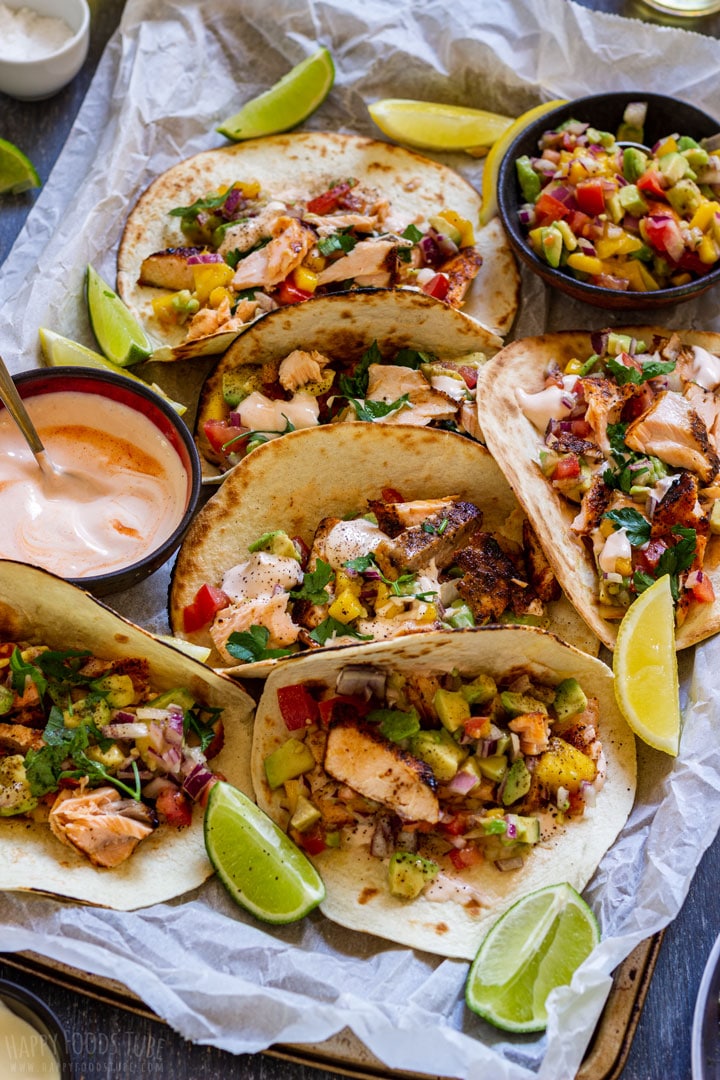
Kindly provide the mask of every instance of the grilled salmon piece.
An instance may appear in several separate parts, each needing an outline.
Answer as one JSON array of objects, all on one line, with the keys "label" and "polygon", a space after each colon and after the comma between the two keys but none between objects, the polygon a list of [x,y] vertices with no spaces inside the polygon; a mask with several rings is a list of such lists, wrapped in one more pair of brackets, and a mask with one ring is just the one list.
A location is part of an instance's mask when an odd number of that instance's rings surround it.
[{"label": "grilled salmon piece", "polygon": [[329,358],[316,350],[307,351],[299,349],[295,349],[282,360],[279,367],[278,378],[282,387],[289,392],[293,392],[308,384],[321,381],[324,368],[331,362]]},{"label": "grilled salmon piece", "polygon": [[256,286],[270,288],[280,284],[292,271],[298,267],[315,243],[315,233],[297,219],[281,215],[271,226],[272,238],[264,247],[251,253],[239,263],[232,281],[233,288],[238,291]]},{"label": "grilled salmon piece", "polygon": [[352,280],[361,285],[374,285],[378,286],[389,284],[395,262],[394,254],[396,246],[395,241],[377,240],[360,241],[350,252],[325,267],[318,275],[318,286],[348,280]]},{"label": "grilled salmon piece", "polygon": [[615,381],[601,377],[593,377],[582,380],[583,393],[587,403],[585,419],[593,431],[595,442],[605,456],[610,456],[611,449],[607,433],[607,426],[618,422],[626,402],[637,394],[638,387],[630,382],[620,386]]},{"label": "grilled salmon piece", "polygon": [[209,632],[217,650],[228,663],[235,663],[234,658],[226,651],[225,646],[232,633],[249,631],[252,625],[264,626],[269,632],[268,646],[272,648],[281,648],[293,644],[297,639],[299,630],[288,611],[289,593],[279,592],[273,595],[267,595],[248,601],[235,604],[221,610],[216,617]]},{"label": "grilled salmon piece", "polygon": [[558,600],[561,595],[561,589],[559,584],[531,525],[526,517],[523,521],[523,546],[526,565],[530,582],[537,596],[544,602]]},{"label": "grilled salmon piece", "polygon": [[409,406],[397,409],[378,419],[376,423],[425,426],[434,421],[454,419],[458,411],[458,402],[445,392],[431,387],[422,372],[399,365],[374,364],[370,366],[366,399],[390,403],[407,394]]},{"label": "grilled salmon piece", "polygon": [[157,826],[157,820],[154,814],[146,805],[131,798],[123,798],[116,789],[108,786],[84,791],[78,794],[77,790],[64,789],[58,795],[49,814],[49,823],[53,833],[64,844],[87,856],[94,865],[107,868],[115,867],[130,857],[140,841],[150,835]]},{"label": "grilled salmon piece", "polygon": [[667,464],[696,473],[705,485],[711,484],[720,471],[720,459],[712,446],[705,424],[687,399],[672,391],[665,391],[660,393],[647,411],[629,425],[625,434],[625,443],[636,452],[654,455]]},{"label": "grilled salmon piece", "polygon": [[518,614],[540,615],[543,611],[542,603],[519,569],[491,533],[475,532],[472,543],[457,553],[456,563],[464,572],[463,577],[457,580],[456,586],[459,594],[469,606],[478,624],[497,620],[508,608]]},{"label": "grilled salmon piece", "polygon": [[614,492],[605,482],[602,476],[596,474],[592,479],[589,489],[582,495],[581,508],[571,524],[572,531],[580,535],[588,534],[598,527],[604,514],[609,507],[613,499]]},{"label": "grilled salmon piece", "polygon": [[44,744],[42,731],[36,728],[28,727],[21,723],[0,723],[0,749],[6,750],[13,754],[26,754],[30,749],[39,750]]},{"label": "grilled salmon piece", "polygon": [[688,472],[679,473],[656,507],[652,518],[651,537],[670,536],[673,526],[677,525],[697,529],[701,520],[698,514],[698,485],[696,477]]},{"label": "grilled salmon piece", "polygon": [[142,261],[140,271],[139,281],[141,285],[168,289],[173,291],[188,290],[192,291],[195,287],[192,266],[187,264],[187,260],[189,256],[202,254],[203,249],[196,247],[180,247],[167,249],[152,254]]},{"label": "grilled salmon piece", "polygon": [[409,571],[416,571],[433,560],[439,571],[453,562],[455,553],[479,527],[482,521],[482,513],[474,504],[454,499],[450,504],[426,518],[422,524],[414,525],[400,533],[393,539],[382,541],[375,550],[376,563],[387,577]]},{"label": "grilled salmon piece", "polygon": [[330,725],[325,753],[324,768],[329,775],[363,795],[389,808],[405,820],[435,823],[439,820],[439,805],[435,789],[435,780],[430,766],[414,757],[393,742],[385,738],[374,724],[347,718]]},{"label": "grilled salmon piece", "polygon": [[449,286],[444,302],[455,308],[461,307],[467,290],[479,272],[483,262],[483,258],[477,249],[473,247],[463,248],[441,266],[440,270],[448,276]]},{"label": "grilled salmon piece", "polygon": [[459,499],[455,495],[442,498],[436,499],[415,500],[407,502],[393,502],[382,500],[368,500],[369,509],[375,514],[380,528],[390,537],[394,537],[409,527],[420,525],[431,517],[450,510]]}]

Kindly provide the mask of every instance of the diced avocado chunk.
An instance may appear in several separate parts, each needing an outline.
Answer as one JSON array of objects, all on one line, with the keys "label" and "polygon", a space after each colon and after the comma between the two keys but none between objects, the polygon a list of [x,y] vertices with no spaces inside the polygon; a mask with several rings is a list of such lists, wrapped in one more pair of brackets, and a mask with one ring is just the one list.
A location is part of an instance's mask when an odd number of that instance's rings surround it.
[{"label": "diced avocado chunk", "polygon": [[194,707],[195,703],[195,699],[187,688],[183,687],[175,687],[159,695],[159,696],[147,703],[147,708],[166,709],[171,705],[175,705],[185,712]]},{"label": "diced avocado chunk", "polygon": [[507,814],[506,819],[509,824],[512,823],[515,827],[515,841],[530,844],[535,844],[539,842],[540,838],[540,822],[537,817],[512,814]]},{"label": "diced avocado chunk", "polygon": [[428,219],[430,225],[438,233],[447,237],[460,247],[462,239],[461,231],[444,217],[438,215],[433,216]]},{"label": "diced avocado chunk", "polygon": [[624,211],[639,217],[645,214],[648,209],[648,205],[642,194],[636,185],[630,183],[618,189],[618,198]]},{"label": "diced avocado chunk", "polygon": [[535,203],[541,191],[541,182],[538,173],[533,169],[531,161],[528,155],[524,155],[516,160],[516,171],[522,194],[524,201],[530,203]]},{"label": "diced avocado chunk", "polygon": [[628,335],[610,331],[608,335],[606,350],[607,355],[616,356],[623,352],[630,352],[632,347],[633,339]]},{"label": "diced avocado chunk", "polygon": [[439,688],[436,692],[433,699],[433,706],[443,726],[452,733],[459,729],[471,715],[469,703],[460,691],[452,691]]},{"label": "diced avocado chunk", "polygon": [[639,178],[643,175],[647,167],[647,155],[639,149],[634,147],[626,147],[623,152],[623,176],[629,183],[634,185]]},{"label": "diced avocado chunk", "polygon": [[587,698],[576,678],[568,678],[558,685],[554,702],[554,708],[558,721],[562,722],[568,718],[584,711],[587,707]]},{"label": "diced avocado chunk", "polygon": [[32,793],[25,771],[24,759],[21,754],[6,756],[0,760],[0,817],[11,816],[28,812],[37,806],[38,800]]},{"label": "diced avocado chunk", "polygon": [[511,766],[506,777],[502,793],[502,803],[506,806],[510,805],[526,795],[530,788],[532,777],[523,759],[519,757]]},{"label": "diced avocado chunk", "polygon": [[0,687],[0,715],[4,715],[9,712],[13,704],[14,698],[14,693],[10,688],[4,687]]},{"label": "diced avocado chunk", "polygon": [[681,216],[688,216],[694,214],[704,201],[703,196],[697,184],[691,178],[682,178],[665,192],[668,201],[675,211]]},{"label": "diced avocado chunk", "polygon": [[417,734],[420,730],[420,721],[417,709],[411,708],[407,711],[391,709],[376,710],[368,714],[368,719],[373,722],[378,722],[381,733],[392,741],[398,742],[409,738]]},{"label": "diced avocado chunk", "polygon": [[692,170],[686,158],[678,152],[673,151],[660,157],[658,163],[658,167],[662,175],[668,180],[670,184],[674,184],[681,179],[690,173]]},{"label": "diced avocado chunk", "polygon": [[507,691],[503,691],[500,696],[503,708],[511,717],[516,717],[527,713],[540,712],[547,715],[547,709],[542,701],[528,694]]},{"label": "diced avocado chunk", "polygon": [[222,374],[222,391],[225,402],[232,408],[236,406],[254,391],[262,391],[262,367],[254,365],[242,365],[235,370]]},{"label": "diced avocado chunk", "polygon": [[470,705],[485,705],[494,698],[497,692],[496,684],[493,678],[486,674],[481,674],[470,682],[463,684],[460,691]]},{"label": "diced avocado chunk", "polygon": [[439,872],[439,865],[431,860],[410,852],[396,851],[391,857],[388,870],[389,889],[392,895],[402,899],[416,899],[426,886],[432,882]]},{"label": "diced avocado chunk", "polygon": [[410,740],[410,752],[415,756],[430,766],[436,779],[441,782],[449,781],[455,776],[461,763],[468,757],[468,751],[454,740],[446,729],[421,731]]},{"label": "diced avocado chunk", "polygon": [[540,232],[540,237],[541,253],[549,265],[554,268],[559,267],[563,249],[563,236],[560,230],[553,225],[541,227]]},{"label": "diced avocado chunk", "polygon": [[482,758],[475,758],[477,766],[483,776],[496,783],[501,782],[507,772],[508,766],[507,757],[503,754],[497,754]]},{"label": "diced avocado chunk", "polygon": [[454,601],[446,612],[443,621],[448,625],[455,629],[459,629],[473,627],[476,625],[474,616],[468,605],[461,601]]},{"label": "diced avocado chunk", "polygon": [[320,820],[321,814],[311,801],[301,794],[298,798],[296,808],[290,820],[290,826],[300,832],[304,832],[310,829]]},{"label": "diced avocado chunk", "polygon": [[110,674],[94,681],[91,685],[93,689],[104,695],[108,705],[112,708],[123,708],[132,704],[135,699],[135,690],[132,678],[128,675],[122,674]]},{"label": "diced avocado chunk", "polygon": [[91,723],[100,729],[111,722],[111,710],[106,700],[101,697],[88,696],[73,703],[72,708],[64,710],[64,726],[68,728],[77,728],[85,724]]},{"label": "diced avocado chunk", "polygon": [[300,556],[293,542],[286,532],[282,530],[275,530],[263,534],[248,546],[248,552],[253,553],[261,551],[278,556],[290,557],[300,562]]},{"label": "diced avocado chunk", "polygon": [[269,786],[274,789],[279,787],[289,780],[311,770],[315,765],[315,760],[309,747],[303,742],[294,738],[290,738],[265,758],[264,763],[266,776]]}]

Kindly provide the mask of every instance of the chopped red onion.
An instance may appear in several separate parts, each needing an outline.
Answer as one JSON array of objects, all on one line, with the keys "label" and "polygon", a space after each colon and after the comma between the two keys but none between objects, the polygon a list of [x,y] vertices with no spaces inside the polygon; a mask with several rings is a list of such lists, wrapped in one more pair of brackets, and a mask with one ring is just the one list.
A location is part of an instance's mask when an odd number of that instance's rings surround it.
[{"label": "chopped red onion", "polygon": [[517,837],[517,825],[510,815],[505,815],[506,829],[506,838],[510,840],[515,840]]},{"label": "chopped red onion", "polygon": [[206,252],[208,253],[200,253],[191,255],[187,257],[186,262],[188,265],[224,263],[223,256],[217,253]]},{"label": "chopped red onion", "polygon": [[579,792],[581,799],[586,807],[591,807],[595,806],[596,800],[596,791],[594,785],[588,781],[581,781]]},{"label": "chopped red onion", "polygon": [[436,269],[442,265],[444,258],[437,245],[433,236],[429,234],[425,234],[418,243],[422,253],[425,263]]},{"label": "chopped red onion", "polygon": [[518,218],[521,224],[526,227],[531,227],[535,221],[535,210],[533,204],[523,204],[518,211]]},{"label": "chopped red onion", "polygon": [[459,252],[459,246],[449,237],[441,233],[437,233],[434,237],[437,246],[442,255],[447,259],[452,257]]},{"label": "chopped red onion", "polygon": [[197,801],[202,792],[214,777],[212,772],[202,765],[196,765],[188,776],[186,776],[182,783],[182,788],[193,800]]},{"label": "chopped red onion", "polygon": [[105,726],[101,730],[104,737],[112,739],[129,739],[144,738],[148,736],[149,730],[147,723],[124,722],[120,723],[114,722]]},{"label": "chopped red onion", "polygon": [[370,847],[371,853],[374,857],[381,858],[387,858],[392,854],[393,848],[393,843],[392,830],[388,819],[381,816],[377,821],[372,837]]},{"label": "chopped red onion", "polygon": [[137,708],[136,713],[137,720],[150,721],[160,721],[165,722],[169,715],[169,710],[143,706]]},{"label": "chopped red onion", "polygon": [[471,771],[460,769],[449,782],[447,786],[448,790],[454,793],[463,795],[468,793],[479,784],[479,778]]}]

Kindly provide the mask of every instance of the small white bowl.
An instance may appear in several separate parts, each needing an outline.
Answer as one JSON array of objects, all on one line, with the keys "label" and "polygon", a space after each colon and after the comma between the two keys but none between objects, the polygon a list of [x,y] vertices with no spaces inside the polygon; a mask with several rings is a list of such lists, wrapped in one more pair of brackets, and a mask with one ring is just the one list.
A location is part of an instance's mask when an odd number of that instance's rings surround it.
[{"label": "small white bowl", "polygon": [[5,0],[5,6],[12,9],[28,8],[41,16],[49,16],[62,19],[72,31],[72,37],[56,50],[36,59],[9,59],[2,55],[3,50],[0,44],[0,91],[21,100],[36,100],[50,97],[68,83],[79,71],[87,56],[89,41],[90,13],[87,0]]}]

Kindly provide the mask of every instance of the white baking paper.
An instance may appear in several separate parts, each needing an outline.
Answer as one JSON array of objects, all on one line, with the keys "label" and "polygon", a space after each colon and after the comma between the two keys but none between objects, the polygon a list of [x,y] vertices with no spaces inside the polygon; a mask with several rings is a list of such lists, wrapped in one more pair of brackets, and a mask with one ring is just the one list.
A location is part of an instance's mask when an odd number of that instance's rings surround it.
[{"label": "white baking paper", "polygon": [[[37,328],[41,324],[93,346],[82,297],[83,270],[88,261],[113,282],[116,249],[128,207],[157,173],[197,150],[223,145],[213,126],[323,43],[331,49],[338,70],[335,89],[307,127],[377,135],[365,105],[378,97],[408,97],[459,103],[515,115],[543,100],[614,89],[666,92],[690,100],[720,118],[720,42],[694,34],[597,13],[563,0],[373,0],[351,5],[344,0],[206,0],[128,0],[120,29],[109,45],[62,155],[0,275],[0,351],[14,372],[38,365]],[[336,927],[317,913],[292,927],[268,931],[234,906],[216,881],[175,902],[134,913],[116,913],[12,893],[0,897],[0,951],[31,950],[97,975],[120,979],[183,1035],[237,1053],[258,1051],[276,1042],[317,1042],[347,1026],[390,1068],[465,1078],[565,1080],[575,1075],[609,990],[612,970],[640,941],[663,927],[678,914],[697,864],[720,826],[720,752],[714,688],[720,663],[720,640],[715,638],[682,659],[688,699],[680,758],[674,760],[640,746],[638,802],[624,833],[603,861],[586,895],[600,918],[604,940],[567,989],[555,993],[547,1035],[507,1038],[466,1010],[462,994],[468,965],[418,953]],[[603,327],[606,313],[548,293],[525,273],[521,309],[513,337],[554,328]],[[167,566],[140,587],[110,599],[117,609],[154,630],[166,631]],[[712,294],[664,314],[666,325],[719,328]],[[483,162],[456,154],[442,158],[479,184]],[[156,379],[188,379],[165,368]]]}]

